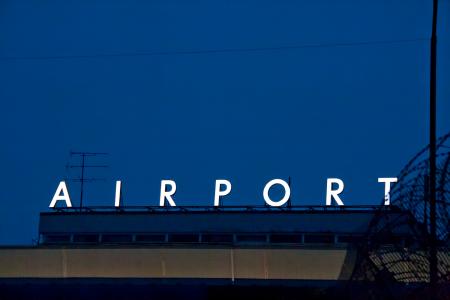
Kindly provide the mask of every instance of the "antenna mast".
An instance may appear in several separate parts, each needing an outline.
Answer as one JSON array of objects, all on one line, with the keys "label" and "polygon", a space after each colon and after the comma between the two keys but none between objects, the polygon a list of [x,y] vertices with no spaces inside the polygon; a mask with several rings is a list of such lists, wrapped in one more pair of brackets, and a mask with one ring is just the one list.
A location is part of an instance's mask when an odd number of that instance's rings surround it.
[{"label": "antenna mast", "polygon": [[432,26],[430,46],[430,115],[429,138],[430,142],[429,149],[429,175],[430,217],[429,216],[430,226],[429,257],[429,264],[431,292],[431,298],[436,300],[437,294],[438,268],[437,255],[436,219],[436,136],[436,93],[437,47],[437,24],[438,0],[433,0],[432,21]]},{"label": "antenna mast", "polygon": [[90,182],[98,180],[103,180],[100,178],[86,178],[85,175],[85,169],[88,168],[106,168],[109,166],[107,165],[86,165],[86,161],[87,157],[91,157],[104,155],[108,155],[108,153],[100,152],[75,152],[71,151],[69,156],[77,156],[81,158],[81,164],[79,165],[70,165],[72,164],[67,165],[67,168],[80,168],[80,177],[71,179],[72,181],[76,182],[80,182],[80,203],[79,207],[81,212],[81,210],[83,206],[84,188],[84,183],[86,182]]}]

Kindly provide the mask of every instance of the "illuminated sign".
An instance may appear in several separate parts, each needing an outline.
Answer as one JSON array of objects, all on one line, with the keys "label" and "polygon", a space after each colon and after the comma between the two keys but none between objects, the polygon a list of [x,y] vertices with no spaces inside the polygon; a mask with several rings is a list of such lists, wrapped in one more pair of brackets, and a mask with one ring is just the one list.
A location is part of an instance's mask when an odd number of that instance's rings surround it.
[{"label": "illuminated sign", "polygon": [[[285,181],[281,179],[271,179],[265,186],[263,190],[263,198],[266,204],[272,207],[279,207],[284,205],[289,201],[291,192],[289,184]],[[328,178],[326,185],[326,206],[332,205],[333,201],[339,206],[343,206],[345,204],[339,195],[344,191],[344,182],[338,178]],[[173,197],[175,195],[177,187],[175,180],[162,180],[161,182],[159,206],[164,207],[167,203],[171,206],[177,206]],[[232,185],[230,181],[225,179],[217,179],[215,182],[215,189],[213,205],[216,206],[220,206],[220,199],[225,196],[231,193],[232,189]],[[58,186],[49,206],[50,208],[54,208],[58,202],[64,202],[67,207],[72,207],[72,205],[67,187],[65,182],[61,181]],[[390,205],[390,194],[391,184],[397,182],[397,178],[378,178],[378,182],[384,184],[384,205]],[[281,199],[275,200],[271,199],[269,195],[270,189],[277,184],[282,187],[284,191],[284,195]],[[116,181],[114,207],[120,207],[122,181]],[[335,188],[332,186],[338,186]]]}]

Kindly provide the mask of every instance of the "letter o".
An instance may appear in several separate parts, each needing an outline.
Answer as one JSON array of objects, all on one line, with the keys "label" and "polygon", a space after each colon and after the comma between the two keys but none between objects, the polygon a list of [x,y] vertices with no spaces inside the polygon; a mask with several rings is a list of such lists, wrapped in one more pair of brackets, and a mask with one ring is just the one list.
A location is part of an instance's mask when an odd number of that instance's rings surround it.
[{"label": "letter o", "polygon": [[[263,191],[263,195],[265,202],[269,205],[273,207],[278,207],[283,205],[289,200],[290,196],[290,188],[288,184],[283,180],[279,179],[273,179],[266,184]],[[285,191],[285,194],[283,198],[277,202],[272,201],[269,196],[269,191],[271,187],[276,184],[278,184],[282,185]]]}]

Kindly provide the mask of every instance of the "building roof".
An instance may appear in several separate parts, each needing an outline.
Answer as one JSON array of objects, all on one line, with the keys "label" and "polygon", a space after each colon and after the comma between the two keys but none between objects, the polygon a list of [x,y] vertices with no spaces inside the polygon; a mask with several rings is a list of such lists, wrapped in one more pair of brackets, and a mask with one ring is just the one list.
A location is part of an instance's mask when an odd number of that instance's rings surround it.
[{"label": "building roof", "polygon": [[167,209],[132,211],[124,210],[95,210],[78,212],[74,211],[59,211],[48,213],[41,213],[39,227],[40,233],[50,233],[54,232],[65,233],[139,233],[143,232],[150,233],[164,233],[169,232],[173,233],[210,232],[236,233],[241,232],[251,233],[262,232],[308,232],[325,233],[329,232],[336,233],[365,233],[369,223],[375,213],[373,209],[291,209],[280,210],[270,209],[263,210],[241,209],[223,209],[219,210],[209,209],[188,209]]}]

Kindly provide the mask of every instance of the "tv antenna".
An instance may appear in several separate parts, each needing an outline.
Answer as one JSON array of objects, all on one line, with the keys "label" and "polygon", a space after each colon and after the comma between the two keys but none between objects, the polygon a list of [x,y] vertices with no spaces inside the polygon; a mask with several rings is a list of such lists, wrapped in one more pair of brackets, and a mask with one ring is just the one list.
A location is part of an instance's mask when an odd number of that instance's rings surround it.
[{"label": "tv antenna", "polygon": [[84,183],[93,181],[104,180],[103,178],[85,177],[86,169],[91,168],[108,168],[108,165],[96,165],[86,164],[87,157],[103,156],[108,155],[108,153],[102,152],[77,152],[71,151],[70,154],[71,157],[74,156],[80,157],[80,164],[68,164],[65,168],[80,168],[80,178],[73,178],[69,180],[76,182],[80,182],[80,203],[79,207],[81,212],[83,205],[84,187]]}]

